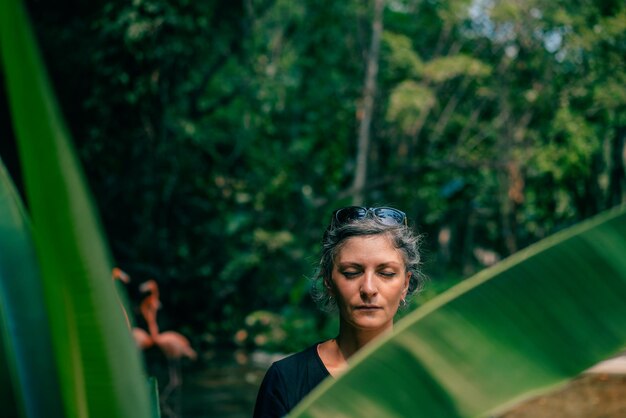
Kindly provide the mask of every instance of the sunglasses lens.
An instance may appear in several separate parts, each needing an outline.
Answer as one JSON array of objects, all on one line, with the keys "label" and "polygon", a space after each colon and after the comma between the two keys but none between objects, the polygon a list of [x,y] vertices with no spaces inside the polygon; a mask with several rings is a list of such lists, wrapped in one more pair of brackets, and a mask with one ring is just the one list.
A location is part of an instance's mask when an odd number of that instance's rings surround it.
[{"label": "sunglasses lens", "polygon": [[376,208],[374,211],[375,215],[381,220],[381,222],[387,225],[402,224],[406,224],[406,215],[402,212],[398,210],[391,208]]},{"label": "sunglasses lens", "polygon": [[348,207],[340,209],[335,213],[335,218],[338,224],[342,224],[350,222],[356,219],[364,218],[367,212],[365,208],[353,206],[352,207]]},{"label": "sunglasses lens", "polygon": [[333,226],[337,226],[345,224],[358,219],[362,219],[366,217],[367,213],[371,210],[376,217],[384,224],[389,225],[400,225],[402,224],[407,225],[406,215],[402,211],[392,208],[385,207],[381,208],[372,208],[368,209],[363,207],[353,206],[347,207],[338,210],[334,213]]}]

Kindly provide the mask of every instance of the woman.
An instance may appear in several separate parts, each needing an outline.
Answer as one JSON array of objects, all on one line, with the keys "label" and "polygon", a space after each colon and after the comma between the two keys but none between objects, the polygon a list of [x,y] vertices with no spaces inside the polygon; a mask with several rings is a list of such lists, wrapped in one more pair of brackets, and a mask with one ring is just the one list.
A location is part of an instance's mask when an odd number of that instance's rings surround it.
[{"label": "woman", "polygon": [[406,305],[407,298],[421,286],[422,278],[419,267],[418,237],[408,228],[406,214],[394,208],[367,208],[353,206],[335,210],[323,238],[321,259],[315,279],[317,284],[314,296],[324,309],[339,310],[339,332],[337,337],[314,345],[305,350],[274,363],[267,372],[259,390],[254,412],[254,418],[283,417],[303,398],[327,376],[336,377],[346,369],[350,357],[375,338],[393,329],[393,319],[400,305]]}]

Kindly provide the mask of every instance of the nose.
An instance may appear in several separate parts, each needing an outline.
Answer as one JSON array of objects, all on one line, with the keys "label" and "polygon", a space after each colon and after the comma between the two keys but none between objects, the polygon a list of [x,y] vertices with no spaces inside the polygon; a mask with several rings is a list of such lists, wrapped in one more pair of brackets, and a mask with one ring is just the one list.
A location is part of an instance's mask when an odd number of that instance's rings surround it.
[{"label": "nose", "polygon": [[367,273],[363,276],[363,280],[361,284],[360,291],[361,298],[364,300],[368,300],[377,294],[377,287],[374,274],[372,273]]}]

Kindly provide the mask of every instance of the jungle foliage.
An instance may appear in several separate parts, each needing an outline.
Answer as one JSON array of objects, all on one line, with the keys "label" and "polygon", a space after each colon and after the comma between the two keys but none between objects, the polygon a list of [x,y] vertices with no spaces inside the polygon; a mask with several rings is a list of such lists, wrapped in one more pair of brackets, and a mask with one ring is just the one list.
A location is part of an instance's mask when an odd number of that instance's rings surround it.
[{"label": "jungle foliage", "polygon": [[[254,323],[250,313],[268,309],[282,326],[323,333],[328,321],[313,306],[308,294],[322,232],[334,207],[364,201],[368,206],[389,205],[405,209],[413,225],[424,234],[425,273],[431,278],[427,295],[578,221],[626,201],[626,5],[616,0],[583,2],[532,0],[522,2],[450,0],[388,0],[384,8],[379,53],[373,54],[372,23],[376,21],[375,2],[312,0],[174,1],[155,0],[28,3],[49,70],[102,218],[116,263],[138,281],[154,277],[162,286],[163,321],[196,337],[195,344],[210,335],[230,341],[235,332]],[[374,100],[364,161],[357,158],[364,145],[358,139],[367,100]],[[18,186],[21,182],[11,144],[3,142],[2,154]],[[367,69],[378,65],[375,89],[365,89]],[[302,348],[301,342],[279,340],[276,349]],[[365,171],[365,186],[355,188],[355,172]]]}]

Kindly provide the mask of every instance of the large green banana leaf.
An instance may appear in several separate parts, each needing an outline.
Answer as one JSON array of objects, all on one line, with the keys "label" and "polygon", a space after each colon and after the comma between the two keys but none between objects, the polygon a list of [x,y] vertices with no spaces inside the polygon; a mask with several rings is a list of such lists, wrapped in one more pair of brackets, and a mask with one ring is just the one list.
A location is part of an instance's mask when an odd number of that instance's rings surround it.
[{"label": "large green banana leaf", "polygon": [[424,305],[398,323],[394,332],[358,353],[348,371],[338,379],[324,382],[292,412],[291,417],[479,417],[501,412],[515,402],[563,383],[598,362],[626,347],[626,206],[600,215],[540,242],[465,281]]},{"label": "large green banana leaf", "polygon": [[[23,5],[18,0],[3,0],[0,4],[0,44],[9,105],[23,169],[34,240],[41,273],[41,287],[47,320],[41,322],[40,327],[49,327],[54,363],[49,369],[57,370],[59,374],[41,374],[29,378],[44,379],[48,388],[59,387],[63,412],[48,411],[47,417],[150,417],[149,392],[139,353],[135,347],[128,329],[110,276],[111,260],[80,166],[69,141],[69,136],[53,94]],[[21,412],[35,393],[23,394],[22,387],[12,382]],[[8,323],[5,329],[15,331],[14,324]],[[9,353],[5,355],[19,356],[27,353]],[[2,335],[11,340],[15,335]]]}]

